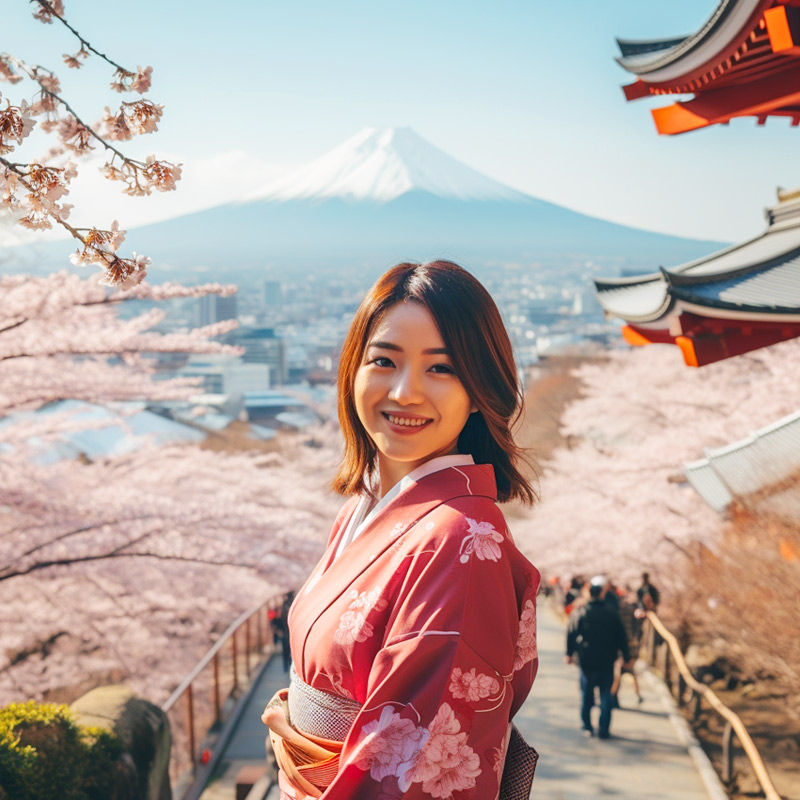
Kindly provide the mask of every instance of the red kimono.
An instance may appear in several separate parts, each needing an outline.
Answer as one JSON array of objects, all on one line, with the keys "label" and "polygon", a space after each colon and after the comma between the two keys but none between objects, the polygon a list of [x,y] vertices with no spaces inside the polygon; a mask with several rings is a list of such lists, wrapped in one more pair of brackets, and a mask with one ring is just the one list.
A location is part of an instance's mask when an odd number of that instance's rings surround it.
[{"label": "red kimono", "polygon": [[[292,658],[299,677],[315,688],[355,700],[363,706],[346,739],[337,776],[321,797],[325,800],[389,800],[393,798],[493,800],[498,795],[510,721],[527,696],[538,668],[535,605],[540,573],[515,547],[497,503],[494,471],[486,464],[444,468],[403,489],[334,560],[337,545],[359,500],[352,497],[338,514],[323,558],[295,599],[289,618]],[[304,797],[282,780],[284,797]]]}]

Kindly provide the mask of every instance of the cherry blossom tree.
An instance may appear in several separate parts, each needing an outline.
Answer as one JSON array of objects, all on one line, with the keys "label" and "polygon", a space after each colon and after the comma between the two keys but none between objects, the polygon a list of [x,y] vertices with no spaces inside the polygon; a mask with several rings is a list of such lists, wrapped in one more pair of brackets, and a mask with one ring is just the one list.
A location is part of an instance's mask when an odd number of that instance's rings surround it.
[{"label": "cherry blossom tree", "polygon": [[[145,277],[150,258],[134,252],[129,258],[116,255],[127,233],[115,222],[108,228],[74,226],[69,220],[72,207],[64,201],[77,171],[76,161],[100,145],[109,155],[102,171],[108,179],[122,182],[126,195],[143,196],[155,191],[173,191],[181,175],[181,166],[151,155],[141,161],[127,156],[117,145],[136,136],[155,132],[163,114],[163,106],[145,98],[123,101],[117,111],[107,107],[98,123],[91,123],[79,114],[62,94],[60,82],[54,71],[40,65],[31,65],[9,53],[0,52],[0,81],[34,90],[32,99],[6,99],[6,108],[0,108],[0,209],[5,209],[24,227],[37,230],[60,226],[81,243],[70,259],[76,264],[97,264],[102,270],[103,283],[120,288],[135,286]],[[63,0],[33,0],[35,17],[44,23],[63,25],[74,34],[79,49],[73,54],[64,54],[63,60],[68,68],[79,69],[88,57],[96,57],[106,62],[113,71],[110,86],[115,92],[145,94],[151,87],[152,67],[131,69],[117,63],[98,50],[66,21]],[[11,158],[38,123],[41,131],[55,135],[57,142],[45,155],[20,161]]]},{"label": "cherry blossom tree", "polygon": [[187,398],[198,389],[196,380],[157,380],[152,353],[239,352],[212,339],[236,325],[227,321],[193,331],[161,333],[156,329],[165,314],[155,308],[124,319],[117,314],[123,303],[191,298],[211,293],[228,294],[236,287],[213,284],[189,288],[169,284],[111,291],[97,280],[60,273],[43,278],[16,276],[0,278],[0,587],[0,603],[5,609],[0,660],[0,703],[32,697],[70,698],[100,682],[128,680],[154,701],[164,699],[213,639],[238,613],[274,592],[298,585],[318,553],[339,502],[324,488],[335,463],[335,431],[326,427],[314,432],[315,448],[304,447],[302,438],[287,440],[281,452],[270,455],[214,452],[195,445],[144,446],[124,456],[62,461],[45,466],[38,461],[40,442],[48,444],[79,424],[65,414],[19,414],[65,398],[99,402]]},{"label": "cherry blossom tree", "polygon": [[81,465],[66,461],[42,468],[29,459],[0,460],[0,601],[5,609],[2,639],[6,663],[0,666],[0,703],[22,697],[71,697],[100,682],[126,680],[155,702],[163,701],[214,639],[238,613],[276,592],[299,586],[316,558],[339,503],[323,486],[335,467],[333,447],[306,448],[298,440],[279,454],[256,457],[245,454],[211,452],[194,446],[145,447],[125,456]]},{"label": "cherry blossom tree", "polygon": [[[33,97],[6,100],[0,111],[0,213],[35,231],[59,225],[80,243],[72,263],[98,265],[102,272],[85,281],[64,271],[41,279],[24,275],[0,276],[0,604],[4,609],[0,651],[0,703],[28,698],[69,700],[100,683],[126,680],[152,701],[163,700],[213,640],[239,612],[278,591],[298,586],[317,555],[339,503],[325,488],[336,462],[335,428],[314,430],[314,448],[304,446],[304,436],[287,437],[277,453],[220,452],[195,445],[142,445],[126,455],[42,463],[40,448],[80,426],[105,424],[80,422],[66,414],[34,412],[63,398],[103,404],[135,400],[147,402],[187,398],[199,388],[196,380],[160,377],[154,354],[211,352],[236,354],[238,350],[214,340],[237,325],[229,321],[190,331],[160,331],[165,312],[153,306],[163,301],[233,293],[235,286],[150,286],[143,282],[150,259],[142,255],[118,256],[125,234],[116,221],[107,227],[73,225],[66,200],[79,158],[98,146],[108,151],[103,173],[134,197],[175,189],[181,166],[151,156],[139,161],[123,153],[119,143],[156,130],[164,108],[145,98],[132,99],[92,124],[68,102],[53,71],[0,52],[0,79],[16,90],[32,86]],[[112,90],[142,95],[150,89],[152,68],[126,68],[99,51],[66,21],[63,0],[33,0],[35,15],[42,22],[66,26],[77,37],[76,52],[63,55],[66,66],[77,70],[90,56],[105,60],[112,70]],[[24,159],[21,148],[35,125],[58,140],[45,156]]]},{"label": "cherry blossom tree", "polygon": [[515,521],[514,530],[534,562],[554,574],[606,572],[620,579],[633,579],[644,567],[657,574],[678,561],[696,541],[712,546],[722,532],[724,519],[705,504],[683,478],[682,463],[703,457],[703,449],[727,445],[796,410],[800,387],[796,366],[800,352],[800,342],[791,341],[695,370],[685,367],[672,346],[652,345],[642,349],[612,351],[604,359],[578,367],[576,374],[582,385],[581,396],[568,407],[561,420],[562,432],[570,443],[542,465],[541,502],[526,520]]}]

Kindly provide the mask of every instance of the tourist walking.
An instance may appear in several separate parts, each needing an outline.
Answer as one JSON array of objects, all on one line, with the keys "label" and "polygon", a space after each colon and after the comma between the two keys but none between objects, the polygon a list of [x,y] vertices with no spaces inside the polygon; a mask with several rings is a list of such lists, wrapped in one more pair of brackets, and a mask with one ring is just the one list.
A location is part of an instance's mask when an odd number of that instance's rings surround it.
[{"label": "tourist walking", "polygon": [[509,724],[528,694],[538,667],[535,606],[540,573],[517,549],[496,501],[533,502],[534,491],[520,469],[521,453],[510,433],[523,401],[511,345],[497,308],[484,286],[459,266],[445,261],[426,264],[400,264],[379,278],[357,310],[343,347],[338,378],[339,418],[345,441],[345,459],[332,486],[349,498],[336,520],[323,557],[296,598],[288,620],[293,662],[290,689],[278,693],[263,714],[280,768],[282,799],[336,798],[428,800],[462,795],[478,798],[506,797],[506,784],[525,778],[527,798],[536,755]]},{"label": "tourist walking", "polygon": [[607,579],[603,576],[595,576],[590,583],[590,598],[587,604],[577,609],[570,615],[567,634],[566,663],[577,663],[580,671],[580,682],[582,697],[580,715],[583,731],[588,735],[595,735],[590,713],[594,705],[595,688],[600,692],[600,714],[597,734],[600,739],[609,739],[612,708],[612,686],[614,679],[614,664],[620,654],[626,663],[630,658],[627,639],[619,614],[609,608],[604,601]]},{"label": "tourist walking", "polygon": [[660,600],[659,590],[650,582],[649,573],[645,572],[642,575],[642,583],[637,590],[637,595],[639,606],[642,610],[649,611],[656,611]]},{"label": "tourist walking", "polygon": [[631,676],[634,688],[639,704],[643,702],[637,675],[635,671],[635,663],[640,646],[641,634],[641,620],[636,618],[637,610],[637,603],[636,596],[632,591],[628,590],[625,596],[620,599],[618,612],[625,631],[631,657],[629,661],[623,661],[621,657],[615,662],[614,681],[612,688],[612,708],[619,708],[618,693],[622,678],[626,674]]}]

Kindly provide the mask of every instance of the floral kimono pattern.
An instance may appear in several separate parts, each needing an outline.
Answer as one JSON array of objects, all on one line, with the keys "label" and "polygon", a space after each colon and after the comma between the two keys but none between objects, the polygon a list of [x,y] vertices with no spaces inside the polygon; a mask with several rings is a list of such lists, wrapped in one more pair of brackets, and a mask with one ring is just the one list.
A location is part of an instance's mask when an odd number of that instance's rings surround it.
[{"label": "floral kimono pattern", "polygon": [[[470,465],[443,469],[424,477],[401,492],[334,561],[333,556],[357,503],[355,498],[346,503],[336,521],[323,558],[295,599],[289,618],[292,656],[299,677],[313,687],[358,701],[363,706],[344,743],[338,775],[321,796],[326,800],[431,800],[491,800],[498,795],[510,721],[527,696],[538,668],[535,605],[540,573],[516,549],[496,500],[496,488],[491,465]],[[281,776],[283,797],[301,800],[307,796]]]}]

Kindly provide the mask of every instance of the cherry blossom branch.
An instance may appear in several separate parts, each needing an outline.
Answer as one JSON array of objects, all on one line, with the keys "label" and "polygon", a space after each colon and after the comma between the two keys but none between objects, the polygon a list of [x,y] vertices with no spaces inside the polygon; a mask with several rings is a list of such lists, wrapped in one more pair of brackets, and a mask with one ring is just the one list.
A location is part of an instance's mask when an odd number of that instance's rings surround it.
[{"label": "cherry blossom branch", "polygon": [[238,567],[253,572],[257,572],[257,565],[247,562],[207,559],[199,557],[172,555],[144,552],[119,552],[119,547],[105,553],[44,561],[35,563],[24,569],[0,572],[0,582],[27,575],[52,567],[73,565],[83,563],[122,558],[143,558],[168,561],[186,562],[220,567],[225,566]]},{"label": "cherry blossom branch", "polygon": [[[104,60],[119,71],[128,72],[127,70],[115,62],[109,57],[96,49],[85,39],[81,35],[76,29],[72,27],[69,23],[54,7],[48,0],[31,0],[32,3],[37,3],[44,10],[46,15],[57,19],[78,39],[81,45],[81,49],[90,51]],[[43,21],[50,22],[49,18],[43,19],[36,14],[33,14]]]},{"label": "cherry blossom branch", "polygon": [[[145,98],[123,103],[115,114],[106,106],[100,129],[88,124],[61,94],[59,81],[54,72],[40,65],[30,65],[9,53],[0,53],[0,79],[14,84],[28,76],[40,89],[31,106],[25,100],[0,111],[0,168],[0,205],[17,214],[19,224],[32,229],[50,229],[54,220],[83,245],[70,259],[77,264],[99,264],[104,271],[104,283],[126,289],[138,285],[144,278],[151,259],[134,253],[132,258],[122,258],[115,253],[124,236],[115,226],[110,231],[93,228],[77,228],[66,222],[71,206],[58,201],[69,192],[68,184],[77,172],[72,164],[59,169],[36,163],[21,164],[2,157],[14,150],[30,132],[36,123],[32,116],[45,114],[40,128],[49,134],[55,127],[63,145],[51,150],[46,160],[62,155],[69,149],[79,155],[93,149],[92,141],[99,142],[109,155],[103,169],[106,179],[123,181],[125,193],[134,196],[174,190],[181,175],[181,166],[149,155],[144,161],[128,157],[111,142],[129,140],[135,135],[157,131],[164,107]],[[39,8],[33,16],[49,24],[55,17],[77,37],[81,45],[78,54],[63,57],[69,67],[80,67],[82,59],[94,52],[117,70],[111,88],[118,92],[134,91],[143,94],[150,89],[152,67],[138,68],[136,72],[126,69],[95,48],[65,19],[63,0],[30,0]],[[27,195],[17,197],[17,188],[26,189]]]},{"label": "cherry blossom branch", "polygon": [[[58,86],[58,82],[53,73],[49,70],[39,65],[30,68],[23,60],[4,52],[0,54],[0,59],[14,64],[39,86],[41,93],[65,108],[68,112],[88,133],[105,147],[123,160],[128,160],[123,153],[111,145],[88,124],[84,121],[66,100],[59,94],[48,86]],[[40,70],[48,73],[44,80],[39,74]]]},{"label": "cherry blossom branch", "polygon": [[[41,543],[19,554],[7,567],[10,567],[27,557],[46,548],[70,538],[83,534],[101,530],[107,526],[127,523],[135,521],[139,522],[154,519],[159,519],[158,515],[149,514],[147,515],[132,517],[110,521],[108,520],[85,526],[63,533],[47,541]],[[36,529],[36,526],[26,526],[26,533]]]}]

